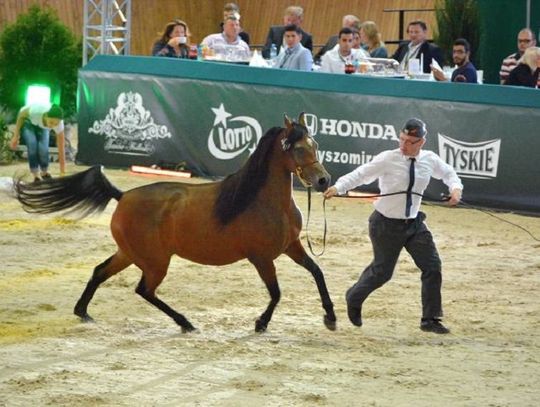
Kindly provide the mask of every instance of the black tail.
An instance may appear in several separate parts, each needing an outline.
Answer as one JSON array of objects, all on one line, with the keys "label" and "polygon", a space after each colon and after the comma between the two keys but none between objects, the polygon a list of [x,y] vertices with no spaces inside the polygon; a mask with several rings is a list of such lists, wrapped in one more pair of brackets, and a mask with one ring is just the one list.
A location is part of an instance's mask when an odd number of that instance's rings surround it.
[{"label": "black tail", "polygon": [[46,214],[65,210],[69,213],[79,212],[82,218],[96,212],[102,212],[112,198],[118,200],[122,197],[123,193],[109,182],[103,173],[101,166],[95,166],[87,170],[73,175],[57,178],[35,183],[24,183],[20,180],[14,180],[15,197],[22,203],[25,212]]}]

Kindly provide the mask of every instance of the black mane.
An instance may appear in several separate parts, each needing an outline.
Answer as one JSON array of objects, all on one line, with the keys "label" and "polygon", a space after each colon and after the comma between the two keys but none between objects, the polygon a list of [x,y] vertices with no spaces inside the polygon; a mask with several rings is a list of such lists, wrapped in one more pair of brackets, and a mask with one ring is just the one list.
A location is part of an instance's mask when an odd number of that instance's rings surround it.
[{"label": "black mane", "polygon": [[[221,183],[218,196],[215,203],[214,212],[222,225],[226,225],[246,210],[255,199],[259,191],[265,184],[267,180],[269,171],[269,163],[272,157],[273,150],[273,146],[275,139],[284,129],[279,127],[273,127],[261,138],[255,151],[249,158],[245,165],[235,173],[230,175]],[[295,142],[302,138],[306,131],[304,127],[295,123],[286,140],[289,146],[293,146]]]}]

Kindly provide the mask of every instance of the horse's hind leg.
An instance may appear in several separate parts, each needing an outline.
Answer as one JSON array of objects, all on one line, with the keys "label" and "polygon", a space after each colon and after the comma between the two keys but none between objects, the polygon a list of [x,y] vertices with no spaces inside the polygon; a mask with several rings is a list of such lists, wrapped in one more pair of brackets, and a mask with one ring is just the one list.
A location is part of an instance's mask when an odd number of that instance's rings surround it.
[{"label": "horse's hind leg", "polygon": [[87,311],[87,307],[98,287],[102,283],[112,276],[116,274],[132,264],[131,260],[126,257],[122,252],[118,251],[118,252],[96,267],[95,268],[92,276],[88,282],[85,289],[76,304],[74,310],[74,314],[80,317],[83,322],[92,322],[93,320],[89,315]]},{"label": "horse's hind leg", "polygon": [[324,323],[327,328],[331,330],[336,330],[336,316],[334,312],[333,304],[326,286],[325,279],[322,271],[318,265],[309,257],[298,239],[288,247],[285,253],[294,261],[309,271],[314,277],[321,299],[323,308],[326,312],[324,319]]},{"label": "horse's hind leg", "polygon": [[183,315],[177,312],[155,295],[155,291],[166,275],[170,259],[163,265],[157,268],[154,264],[152,267],[139,267],[143,270],[143,274],[139,283],[136,289],[136,293],[142,296],[147,301],[162,311],[174,320],[182,328],[182,332],[188,332],[196,329]]},{"label": "horse's hind leg", "polygon": [[276,275],[275,265],[272,260],[258,259],[249,258],[249,260],[256,268],[261,278],[264,282],[269,292],[271,299],[267,308],[256,321],[255,328],[255,332],[262,332],[266,330],[267,326],[271,319],[275,308],[279,302],[281,294]]}]

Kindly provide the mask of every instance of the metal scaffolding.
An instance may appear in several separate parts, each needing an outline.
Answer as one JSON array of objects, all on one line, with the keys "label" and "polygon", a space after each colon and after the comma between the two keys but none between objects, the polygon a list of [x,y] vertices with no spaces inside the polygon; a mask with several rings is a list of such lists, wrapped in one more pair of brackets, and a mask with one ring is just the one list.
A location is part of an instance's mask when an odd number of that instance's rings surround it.
[{"label": "metal scaffolding", "polygon": [[97,54],[129,55],[130,51],[131,21],[131,0],[84,0],[84,7],[83,48],[83,66]]}]

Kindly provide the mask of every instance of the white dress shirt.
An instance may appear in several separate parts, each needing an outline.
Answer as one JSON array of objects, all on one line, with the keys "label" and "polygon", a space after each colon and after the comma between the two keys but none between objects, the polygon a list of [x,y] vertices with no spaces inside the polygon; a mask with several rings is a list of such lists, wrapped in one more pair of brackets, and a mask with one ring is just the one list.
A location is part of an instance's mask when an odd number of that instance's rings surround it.
[{"label": "white dress shirt", "polygon": [[[381,194],[406,191],[409,183],[410,157],[404,156],[399,149],[383,151],[374,157],[372,161],[339,178],[334,185],[340,195],[360,185],[368,184],[378,179]],[[419,194],[423,194],[429,183],[431,177],[442,180],[448,187],[450,191],[456,188],[463,190],[463,186],[453,167],[444,162],[438,155],[430,151],[421,150],[415,158],[415,180],[412,191]],[[387,218],[405,219],[406,193],[378,198],[374,203],[375,209]],[[421,204],[421,197],[417,195],[412,195],[412,205],[409,218],[416,218]]]},{"label": "white dress shirt", "polygon": [[350,54],[345,57],[340,54],[339,49],[339,45],[336,45],[333,49],[327,52],[322,56],[321,61],[321,72],[338,73],[345,73],[345,64],[347,63],[354,64],[354,62],[363,59],[368,58],[369,54],[365,50],[361,49],[352,49]]}]

